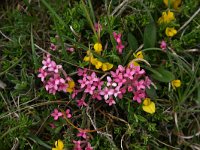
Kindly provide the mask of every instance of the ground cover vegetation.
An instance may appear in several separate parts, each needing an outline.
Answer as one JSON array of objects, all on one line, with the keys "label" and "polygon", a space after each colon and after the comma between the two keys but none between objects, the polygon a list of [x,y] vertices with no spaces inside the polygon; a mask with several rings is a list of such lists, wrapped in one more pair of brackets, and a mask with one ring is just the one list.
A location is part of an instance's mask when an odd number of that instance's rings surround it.
[{"label": "ground cover vegetation", "polygon": [[87,0],[76,1],[72,0],[30,0],[8,1],[4,0],[0,6],[0,113],[0,150],[30,149],[37,150],[49,149],[56,150],[66,150],[70,149],[77,150],[115,150],[178,149],[185,149],[200,150],[200,45],[200,0],[151,0],[147,1],[141,0],[101,0],[97,1]]}]

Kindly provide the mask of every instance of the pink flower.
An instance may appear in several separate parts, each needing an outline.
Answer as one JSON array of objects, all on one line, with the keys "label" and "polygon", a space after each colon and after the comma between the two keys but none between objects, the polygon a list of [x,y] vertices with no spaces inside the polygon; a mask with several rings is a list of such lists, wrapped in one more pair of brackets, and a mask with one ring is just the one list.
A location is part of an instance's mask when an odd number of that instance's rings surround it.
[{"label": "pink flower", "polygon": [[81,79],[77,81],[81,84],[81,88],[84,88],[87,84],[87,80],[85,76],[81,81]]},{"label": "pink flower", "polygon": [[74,52],[74,48],[72,46],[71,48],[67,48],[67,51],[72,52]]},{"label": "pink flower", "polygon": [[41,78],[41,81],[44,82],[44,80],[48,74],[43,68],[40,68],[39,71],[38,77]]},{"label": "pink flower", "polygon": [[51,114],[52,117],[54,117],[54,120],[59,120],[57,119],[63,115],[62,113],[57,110],[59,109],[54,109],[54,112],[52,113]]},{"label": "pink flower", "polygon": [[118,34],[115,32],[113,32],[114,39],[115,39],[117,43],[121,43],[121,34],[120,33]]},{"label": "pink flower", "polygon": [[98,77],[97,79],[95,72],[91,72],[93,73],[89,76],[88,74],[87,78],[88,80],[87,84],[93,84],[94,81],[98,81]]},{"label": "pink flower", "polygon": [[101,92],[100,90],[100,95],[103,95],[105,100],[107,100],[109,97],[110,96],[114,94],[114,90],[112,89],[108,89],[106,86]]},{"label": "pink flower", "polygon": [[101,99],[102,101],[102,98],[99,93],[100,92],[94,92],[92,96],[93,99],[96,99],[100,101]]},{"label": "pink flower", "polygon": [[68,109],[67,108],[66,113],[67,118],[71,118],[72,116],[70,113],[70,109]]},{"label": "pink flower", "polygon": [[81,69],[82,68],[78,68],[78,72],[77,70],[78,76],[87,76],[87,68]]},{"label": "pink flower", "polygon": [[109,98],[109,99],[105,101],[105,102],[109,104],[109,106],[114,105],[112,104],[116,104],[116,103],[112,97]]},{"label": "pink flower", "polygon": [[133,78],[133,74],[134,76],[135,72],[133,69],[127,68],[126,69],[126,74],[125,72],[124,77],[126,77],[132,80]]},{"label": "pink flower", "polygon": [[51,63],[48,69],[48,71],[52,71],[56,73],[60,72],[59,71],[60,68],[61,70],[62,66],[63,65],[58,65],[54,62],[56,61],[51,61]]},{"label": "pink flower", "polygon": [[76,100],[77,104],[79,107],[86,106],[87,106],[87,105],[83,99],[79,99],[81,100]]},{"label": "pink flower", "polygon": [[134,92],[134,95],[133,100],[135,100],[139,103],[141,103],[141,99],[144,98],[145,98],[145,92],[141,90]]},{"label": "pink flower", "polygon": [[167,46],[167,43],[163,40],[162,39],[160,46],[160,47],[162,50],[166,50]]},{"label": "pink flower", "polygon": [[125,46],[121,43],[120,43],[116,46],[116,50],[117,49],[119,54],[122,54],[122,52]]},{"label": "pink flower", "polygon": [[80,140],[76,141],[74,139],[73,143],[75,144],[73,150],[82,150],[81,145],[82,141],[78,141]]},{"label": "pink flower", "polygon": [[100,23],[95,23],[94,26],[96,32],[103,30],[102,29],[102,27]]},{"label": "pink flower", "polygon": [[52,43],[51,42],[50,49],[54,51],[57,49],[56,45],[55,45]]},{"label": "pink flower", "polygon": [[45,69],[51,66],[51,60],[50,55],[47,55],[46,59],[42,61],[43,66],[42,69]]},{"label": "pink flower", "polygon": [[141,89],[145,89],[144,82],[144,80],[140,80],[138,83],[137,79],[133,84],[137,89],[139,91]]},{"label": "pink flower", "polygon": [[116,87],[117,85],[117,83],[113,82],[110,76],[107,76],[107,86],[111,86]]},{"label": "pink flower", "polygon": [[87,146],[85,149],[86,150],[93,150],[93,148],[92,148],[90,143],[88,141]]},{"label": "pink flower", "polygon": [[85,93],[88,93],[92,95],[95,89],[95,86],[90,86],[92,85],[88,84],[85,90]]},{"label": "pink flower", "polygon": [[52,129],[56,128],[55,124],[53,123],[51,123],[49,124]]},{"label": "pink flower", "polygon": [[151,81],[147,75],[145,78],[144,85],[150,89]]},{"label": "pink flower", "polygon": [[77,137],[83,137],[85,140],[87,137],[87,135],[85,131],[82,130],[81,129],[77,135]]}]

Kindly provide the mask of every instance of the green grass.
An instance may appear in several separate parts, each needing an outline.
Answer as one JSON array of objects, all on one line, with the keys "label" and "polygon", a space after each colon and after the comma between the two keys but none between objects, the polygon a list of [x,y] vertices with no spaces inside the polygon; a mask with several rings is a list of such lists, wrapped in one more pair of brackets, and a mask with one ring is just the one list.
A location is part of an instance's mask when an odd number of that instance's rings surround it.
[{"label": "green grass", "polygon": [[[199,43],[200,39],[199,27],[200,25],[200,14],[197,14],[174,38],[166,38],[164,31],[164,27],[159,27],[157,21],[161,14],[166,8],[162,2],[163,1],[151,0],[147,2],[133,1],[129,3],[125,3],[115,15],[111,16],[112,12],[121,4],[121,0],[111,1],[107,0],[103,1],[94,2],[90,0],[86,1],[71,1],[57,0],[56,3],[50,0],[32,1],[25,0],[23,1],[5,1],[0,7],[0,102],[0,136],[1,150],[13,149],[51,149],[57,139],[62,139],[67,149],[73,149],[73,140],[79,140],[76,136],[77,132],[77,127],[84,128],[90,128],[90,130],[101,130],[88,133],[90,137],[90,142],[95,149],[103,150],[114,149],[134,149],[138,150],[147,149],[199,149],[200,121],[200,59],[199,55],[200,47]],[[103,45],[109,45],[103,55],[95,54],[93,55],[99,59],[113,63],[115,67],[120,63],[125,65],[134,58],[133,54],[140,45],[145,44],[142,50],[144,53],[146,63],[141,62],[141,66],[147,70],[147,74],[152,77],[154,84],[148,94],[156,105],[156,113],[152,115],[146,113],[142,110],[141,105],[132,102],[129,95],[125,96],[123,100],[119,100],[115,106],[110,107],[101,102],[90,102],[90,109],[86,108],[80,109],[76,106],[75,100],[71,98],[68,93],[58,93],[54,95],[49,94],[45,89],[41,81],[37,76],[38,70],[42,65],[41,63],[44,52],[50,52],[57,63],[62,64],[64,69],[74,79],[76,79],[77,67],[86,67],[89,65],[82,60],[86,52],[100,38]],[[178,29],[198,10],[200,2],[193,0],[183,0],[180,10],[175,11],[177,20],[173,25]],[[67,121],[64,119],[56,123],[50,115],[54,109],[54,107],[64,111],[67,107],[72,110],[73,116],[71,120]],[[122,57],[117,54],[116,49],[116,44],[112,35],[113,30],[122,33],[122,40],[126,47],[125,52]],[[176,79],[180,79],[182,83],[181,87],[175,90],[170,86],[170,82],[173,77]],[[100,21],[103,26],[103,30],[100,36],[96,33],[93,25],[94,21]],[[159,47],[159,42],[164,39],[167,41],[169,48],[165,54]],[[59,50],[55,52],[49,51],[50,42],[55,43],[59,46]],[[74,53],[68,53],[66,50],[66,45],[76,48]],[[53,130],[49,124],[54,122],[57,127]],[[97,70],[95,71],[103,76],[103,71]],[[3,82],[7,87],[1,86]],[[154,24],[150,24],[153,18]],[[162,68],[163,72],[157,68]],[[58,35],[59,39],[54,36]],[[151,67],[146,64],[150,63]]]}]

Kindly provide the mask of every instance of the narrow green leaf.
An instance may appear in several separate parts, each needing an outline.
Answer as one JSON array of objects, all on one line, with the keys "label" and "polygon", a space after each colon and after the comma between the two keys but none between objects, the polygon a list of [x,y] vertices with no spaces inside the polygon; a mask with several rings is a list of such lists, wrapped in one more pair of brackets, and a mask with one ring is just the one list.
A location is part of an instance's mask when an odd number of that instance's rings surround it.
[{"label": "narrow green leaf", "polygon": [[169,71],[164,69],[165,68],[159,68],[155,70],[151,76],[155,79],[161,82],[169,82],[175,79],[175,77],[173,73]]},{"label": "narrow green leaf", "polygon": [[144,48],[150,48],[155,47],[156,39],[156,26],[154,22],[149,23],[145,28],[144,35]]},{"label": "narrow green leaf", "polygon": [[155,89],[152,85],[149,90],[149,88],[146,88],[146,92],[149,98],[154,99],[158,98],[158,97]]},{"label": "narrow green leaf", "polygon": [[48,149],[52,149],[51,146],[50,146],[36,136],[32,135],[30,135],[29,138],[30,139],[34,142]]},{"label": "narrow green leaf", "polygon": [[128,43],[131,49],[132,50],[136,51],[138,48],[138,42],[134,35],[132,33],[128,33]]},{"label": "narrow green leaf", "polygon": [[39,68],[38,65],[39,67],[38,63],[35,50],[33,37],[32,28],[32,24],[31,27],[31,44],[32,54],[34,66],[34,71],[37,72],[37,69]]}]

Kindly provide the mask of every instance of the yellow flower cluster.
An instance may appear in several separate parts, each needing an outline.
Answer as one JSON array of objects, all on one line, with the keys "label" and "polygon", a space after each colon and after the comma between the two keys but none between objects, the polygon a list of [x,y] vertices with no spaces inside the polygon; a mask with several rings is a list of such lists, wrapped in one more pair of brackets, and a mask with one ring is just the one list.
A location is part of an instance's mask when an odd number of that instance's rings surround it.
[{"label": "yellow flower cluster", "polygon": [[[175,18],[174,13],[169,10],[167,12],[163,12],[161,17],[158,19],[158,23],[161,24],[166,24],[170,23],[170,22],[175,20]],[[171,6],[175,9],[179,9],[178,8],[181,3],[181,0],[163,0],[163,2],[167,7]],[[171,37],[172,37],[177,34],[177,30],[173,27],[167,27],[165,30],[165,32],[166,36]]]},{"label": "yellow flower cluster", "polygon": [[[107,71],[113,68],[113,64],[111,64],[108,62],[102,62],[96,58],[94,58],[94,57],[90,50],[89,51],[88,49],[87,54],[84,58],[83,60],[87,62],[89,62],[93,65],[94,65],[96,69],[102,69],[103,71]],[[95,53],[96,52],[100,54],[102,50],[102,46],[101,43],[96,43],[94,46]]]},{"label": "yellow flower cluster", "polygon": [[169,10],[167,12],[163,12],[162,15],[158,20],[158,22],[159,24],[166,23],[166,24],[171,22],[171,21],[175,20],[174,13]]},{"label": "yellow flower cluster", "polygon": [[174,9],[178,9],[180,4],[181,4],[181,0],[163,0],[164,4],[168,7],[169,7],[169,5],[173,7]]}]

